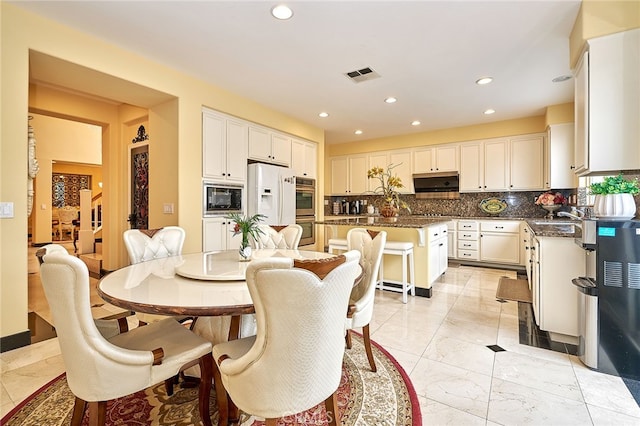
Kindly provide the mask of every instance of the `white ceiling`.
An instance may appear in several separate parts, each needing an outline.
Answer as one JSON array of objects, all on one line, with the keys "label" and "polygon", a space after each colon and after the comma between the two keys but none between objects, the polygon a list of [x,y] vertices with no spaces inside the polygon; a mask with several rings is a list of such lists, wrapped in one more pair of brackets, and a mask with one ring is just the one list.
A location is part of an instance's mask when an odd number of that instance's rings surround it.
[{"label": "white ceiling", "polygon": [[[580,5],[580,0],[441,1],[288,1],[295,14],[289,21],[278,21],[271,17],[270,10],[278,1],[19,1],[19,6],[87,33],[241,95],[325,130],[327,143],[337,143],[542,115],[547,106],[573,101],[573,80],[552,84],[552,78],[569,74],[569,36]],[[381,78],[355,84],[344,73],[370,66]],[[473,83],[482,76],[493,76],[494,82],[484,87]],[[389,96],[397,97],[397,104],[387,104],[382,101]],[[497,112],[489,116],[482,114],[489,107]],[[324,110],[331,115],[323,119],[317,115]],[[423,123],[416,127],[409,125],[415,119]],[[353,135],[356,129],[363,130],[362,136]]]}]

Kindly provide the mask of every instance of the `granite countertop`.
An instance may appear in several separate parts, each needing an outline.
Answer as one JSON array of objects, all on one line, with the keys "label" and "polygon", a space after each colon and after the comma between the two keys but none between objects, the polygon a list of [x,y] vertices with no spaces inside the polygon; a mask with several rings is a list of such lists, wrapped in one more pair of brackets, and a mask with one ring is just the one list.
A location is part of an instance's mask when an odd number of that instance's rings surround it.
[{"label": "granite countertop", "polygon": [[580,227],[580,221],[574,220],[554,219],[552,220],[535,218],[537,219],[525,219],[528,225],[536,236],[543,237],[557,237],[582,238],[582,230]]}]

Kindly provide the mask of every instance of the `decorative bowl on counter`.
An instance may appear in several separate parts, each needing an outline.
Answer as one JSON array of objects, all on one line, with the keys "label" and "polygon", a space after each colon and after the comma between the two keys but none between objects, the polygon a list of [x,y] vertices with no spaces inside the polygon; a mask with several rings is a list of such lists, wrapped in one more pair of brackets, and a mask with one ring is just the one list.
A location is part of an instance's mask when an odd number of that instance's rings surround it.
[{"label": "decorative bowl on counter", "polygon": [[560,204],[557,204],[553,205],[542,205],[540,206],[544,209],[549,213],[545,216],[547,219],[553,219],[555,211],[562,207],[562,205]]},{"label": "decorative bowl on counter", "polygon": [[485,213],[494,214],[498,214],[502,212],[506,209],[508,205],[506,201],[502,199],[494,198],[488,198],[482,200],[479,204],[480,209]]}]

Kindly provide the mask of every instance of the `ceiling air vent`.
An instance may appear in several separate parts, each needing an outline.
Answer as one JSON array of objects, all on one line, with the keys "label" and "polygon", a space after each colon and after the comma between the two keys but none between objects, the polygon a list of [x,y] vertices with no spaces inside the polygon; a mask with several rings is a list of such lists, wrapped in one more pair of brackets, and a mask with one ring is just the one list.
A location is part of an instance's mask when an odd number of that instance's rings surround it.
[{"label": "ceiling air vent", "polygon": [[380,77],[380,75],[369,67],[360,69],[343,74],[355,83],[359,83],[365,81],[371,80]]}]

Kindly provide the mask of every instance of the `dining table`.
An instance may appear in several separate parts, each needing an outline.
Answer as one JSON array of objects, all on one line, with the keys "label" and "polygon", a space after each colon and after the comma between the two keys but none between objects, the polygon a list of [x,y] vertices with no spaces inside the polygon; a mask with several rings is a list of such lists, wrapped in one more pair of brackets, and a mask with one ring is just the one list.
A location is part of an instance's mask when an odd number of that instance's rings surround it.
[{"label": "dining table", "polygon": [[[98,295],[108,303],[131,311],[162,315],[199,317],[212,316],[231,316],[231,326],[229,332],[229,340],[238,338],[241,315],[255,313],[252,300],[246,283],[245,274],[250,261],[240,261],[237,249],[217,252],[202,252],[159,258],[127,266],[110,273],[101,279],[97,288]],[[336,256],[328,253],[304,250],[282,249],[257,249],[252,252],[251,260],[273,257],[283,257],[295,259],[322,259]]]}]

